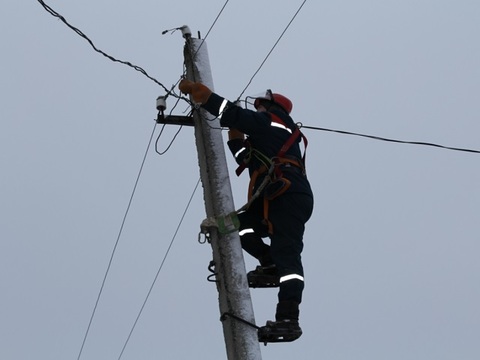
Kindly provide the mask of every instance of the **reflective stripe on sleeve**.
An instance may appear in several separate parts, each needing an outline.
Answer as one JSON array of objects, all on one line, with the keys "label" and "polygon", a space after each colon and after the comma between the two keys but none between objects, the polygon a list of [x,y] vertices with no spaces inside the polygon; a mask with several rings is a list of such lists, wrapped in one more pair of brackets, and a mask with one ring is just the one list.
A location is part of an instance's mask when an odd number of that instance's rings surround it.
[{"label": "reflective stripe on sleeve", "polygon": [[242,152],[246,150],[246,147],[242,147],[240,150],[235,153],[234,157],[237,158]]},{"label": "reflective stripe on sleeve", "polygon": [[280,278],[280,283],[287,281],[296,279],[297,280],[304,281],[304,277],[301,276],[297,274],[289,274],[291,275],[287,275]]},{"label": "reflective stripe on sleeve", "polygon": [[223,112],[225,109],[228,103],[228,100],[226,99],[224,99],[221,105],[220,105],[218,118],[220,119],[222,117],[223,113]]},{"label": "reflective stripe on sleeve", "polygon": [[249,229],[244,229],[240,231],[239,230],[239,235],[242,236],[248,233],[254,233],[254,230],[251,228],[247,228]]}]

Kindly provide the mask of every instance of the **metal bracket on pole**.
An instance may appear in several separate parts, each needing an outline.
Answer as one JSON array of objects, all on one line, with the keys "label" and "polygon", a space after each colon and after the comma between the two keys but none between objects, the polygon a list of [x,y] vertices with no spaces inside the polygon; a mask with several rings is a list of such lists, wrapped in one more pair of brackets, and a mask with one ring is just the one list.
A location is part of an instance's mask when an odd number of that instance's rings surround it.
[{"label": "metal bracket on pole", "polygon": [[159,119],[157,119],[157,123],[164,124],[174,125],[187,126],[194,126],[194,122],[193,117],[189,116],[184,116],[170,115]]}]

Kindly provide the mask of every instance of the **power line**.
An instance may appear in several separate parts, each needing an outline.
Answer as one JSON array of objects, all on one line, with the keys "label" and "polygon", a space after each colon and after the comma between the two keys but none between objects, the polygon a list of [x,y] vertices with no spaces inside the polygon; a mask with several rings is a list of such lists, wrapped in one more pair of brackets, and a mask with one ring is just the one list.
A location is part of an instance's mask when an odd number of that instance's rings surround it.
[{"label": "power line", "polygon": [[466,152],[475,153],[480,153],[480,151],[478,150],[463,148],[453,147],[441,145],[433,143],[416,141],[408,141],[388,138],[371,135],[356,133],[347,131],[330,129],[324,128],[319,127],[307,126],[300,124],[301,129],[302,128],[321,131],[333,132],[343,134],[356,136],[368,138],[382,141],[398,143],[415,145],[428,146],[446,149],[449,150]]},{"label": "power line", "polygon": [[229,2],[231,0],[227,0],[224,4],[221,9],[211,26],[207,32],[206,37],[205,35],[204,40],[206,40],[206,39],[215,25],[219,18],[223,12],[226,6]]},{"label": "power line", "polygon": [[77,359],[78,360],[80,359],[92,324],[105,284],[112,264],[113,260],[120,238],[121,237],[126,220],[128,214],[133,200],[146,159],[152,141],[156,126],[156,122],[150,137],[149,142],[142,161],[133,189],[123,218],[112,252],[109,261],[98,295],[85,333],[79,353]]},{"label": "power line", "polygon": [[[68,27],[76,33],[81,37],[85,39],[95,51],[101,54],[111,60],[111,61],[120,63],[128,66],[141,73],[149,79],[153,81],[157,84],[161,86],[167,93],[167,94],[171,94],[172,92],[156,79],[148,74],[144,69],[130,62],[117,59],[101,50],[97,48],[89,37],[85,35],[82,31],[77,28],[73,26],[60,14],[54,10],[42,0],[37,0],[44,8],[48,12],[53,16],[59,19]],[[177,96],[174,93],[173,96]]]},{"label": "power line", "polygon": [[[409,141],[393,139],[370,135],[362,134],[351,132],[339,130],[328,129],[324,128],[301,125],[301,127],[308,129],[318,130],[325,131],[334,132],[342,134],[358,136],[382,141],[406,144],[435,147],[454,151],[458,151],[474,153],[480,153],[479,150],[446,146],[438,144],[426,142],[414,141]],[[285,28],[268,53],[258,68],[250,79],[246,86],[239,96],[237,101],[242,97],[244,93],[250,85],[255,77],[261,69],[286,32],[294,20],[305,4],[307,0],[304,0],[299,7]],[[222,12],[228,1],[227,1],[220,12],[212,27]],[[209,31],[210,33],[211,27]]]},{"label": "power line", "polygon": [[207,38],[213,28],[223,12],[226,6],[230,0],[227,0],[222,7],[220,11],[212,24],[199,47],[194,55],[195,56]]},{"label": "power line", "polygon": [[304,0],[291,19],[287,25],[266,56],[258,68],[250,79],[246,86],[238,97],[237,101],[238,100],[239,100],[250,85],[255,77],[261,69],[273,51],[284,35],[296,17],[303,7],[307,0]]},{"label": "power line", "polygon": [[172,238],[157,272],[151,285],[148,292],[131,329],[118,358],[120,360],[132,335],[140,317],[143,311],[151,293],[161,271],[168,255],[175,240],[178,232],[181,226],[195,194],[200,183],[200,178],[199,178],[189,199]]}]

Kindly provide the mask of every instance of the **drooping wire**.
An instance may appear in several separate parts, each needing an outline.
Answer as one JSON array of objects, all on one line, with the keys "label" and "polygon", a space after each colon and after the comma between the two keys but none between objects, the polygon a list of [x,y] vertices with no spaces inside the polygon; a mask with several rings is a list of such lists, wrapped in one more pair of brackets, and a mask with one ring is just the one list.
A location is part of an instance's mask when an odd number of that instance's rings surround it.
[{"label": "drooping wire", "polygon": [[[163,124],[159,134],[155,143],[155,149],[156,153],[160,155],[164,155],[170,148],[173,144],[181,130],[182,130],[183,126],[180,126],[173,138],[168,145],[165,150],[161,151],[158,150],[158,147],[159,141],[161,137],[166,126],[166,124]],[[170,116],[173,112],[173,111],[177,106],[181,98],[177,98],[177,100],[170,112]],[[170,91],[173,91],[173,87],[172,90]]]},{"label": "drooping wire", "polygon": [[371,135],[356,133],[347,131],[330,129],[318,127],[308,126],[301,124],[299,126],[302,128],[320,131],[334,132],[337,133],[362,137],[383,141],[390,142],[415,145],[428,146],[446,149],[449,150],[466,152],[475,153],[480,153],[480,150],[469,149],[465,148],[451,147],[433,143],[416,141],[408,141],[388,138]]},{"label": "drooping wire", "polygon": [[243,95],[247,89],[251,84],[253,80],[261,69],[269,57],[288,29],[305,4],[307,0],[304,0],[295,13],[283,31],[270,50],[258,68],[250,79],[249,81],[241,93],[238,97],[237,101],[240,100]]},{"label": "drooping wire", "polygon": [[183,127],[183,125],[180,125],[179,128],[172,139],[169,144],[166,148],[165,150],[161,151],[158,150],[158,144],[164,130],[166,126],[164,123],[157,138],[155,145],[155,150],[157,154],[161,156],[165,154],[171,147],[176,139],[178,134],[179,134]]},{"label": "drooping wire", "polygon": [[[117,62],[128,66],[141,73],[149,79],[153,81],[160,86],[169,94],[171,93],[165,86],[156,79],[148,74],[144,69],[127,61],[119,60],[101,50],[97,48],[89,37],[85,35],[82,31],[77,28],[73,26],[60,14],[54,10],[42,0],[37,0],[44,8],[48,12],[53,16],[59,19],[68,27],[76,33],[87,41],[94,50],[114,62]],[[173,96],[177,96],[174,93]]]},{"label": "drooping wire", "polygon": [[141,164],[130,198],[123,218],[121,224],[114,246],[110,257],[106,271],[104,275],[100,289],[89,321],[82,343],[77,359],[78,360],[80,359],[92,324],[105,285],[113,260],[116,250],[118,246],[129,211],[139,182],[148,153],[149,148],[150,148],[155,131],[156,127],[156,122],[150,136],[146,150],[142,160]]},{"label": "drooping wire", "polygon": [[117,360],[120,360],[127,346],[139,320],[152,291],[166,260],[174,242],[188,210],[195,194],[200,183],[200,178],[199,178],[189,199],[175,231],[168,247],[160,265],[143,303],[136,318],[127,338],[124,344],[120,354]]}]

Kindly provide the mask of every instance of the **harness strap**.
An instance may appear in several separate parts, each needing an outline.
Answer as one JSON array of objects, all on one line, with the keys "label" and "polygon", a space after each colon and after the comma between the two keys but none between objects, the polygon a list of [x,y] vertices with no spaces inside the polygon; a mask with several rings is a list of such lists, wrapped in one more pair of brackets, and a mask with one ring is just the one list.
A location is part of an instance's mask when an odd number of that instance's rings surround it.
[{"label": "harness strap", "polygon": [[[285,161],[281,160],[284,159],[287,152],[298,139],[301,136],[305,143],[305,152],[302,158],[303,166],[299,166],[298,162],[296,163],[293,162],[291,163],[303,169],[304,169],[304,164],[306,149],[308,143],[305,137],[301,132],[297,125],[290,136],[280,149],[277,155],[273,160],[275,165],[275,174],[277,178],[282,178],[283,175],[279,165]],[[283,120],[275,114],[271,114],[272,118],[272,121],[279,123],[284,127],[288,128]]]},{"label": "harness strap", "polygon": [[[278,154],[277,155],[278,158],[282,158],[299,137],[300,136],[304,142],[305,144],[305,150],[302,159],[304,162],[306,155],[306,149],[308,145],[308,141],[307,139],[297,126],[296,126],[294,131],[293,131],[291,136],[287,140],[281,148]],[[288,128],[284,121],[279,117],[271,112],[272,120],[282,125],[287,128]]]},{"label": "harness strap", "polygon": [[[305,148],[304,154],[302,158],[303,164],[305,164],[306,151],[308,144],[308,140],[300,130],[297,126],[292,134],[283,145],[276,156],[276,158],[283,158],[286,153],[295,142],[298,138],[300,136],[304,142]],[[244,159],[244,161],[239,165],[235,171],[237,176],[240,176],[242,172],[247,168],[250,157]],[[289,129],[283,120],[278,116],[272,113],[270,113],[273,122],[277,123],[281,125],[286,129]]]},{"label": "harness strap", "polygon": [[252,198],[253,194],[253,189],[257,179],[259,175],[260,175],[266,172],[267,170],[267,168],[263,165],[258,169],[257,169],[252,173],[249,184],[248,191],[248,200],[250,200]]},{"label": "harness strap", "polygon": [[296,158],[283,157],[281,158],[277,158],[276,161],[276,166],[279,167],[283,165],[289,166],[292,165],[302,170],[302,173],[306,174],[305,173],[305,167],[303,161],[302,159],[302,161]]},{"label": "harness strap", "polygon": [[[290,185],[290,181],[284,178],[282,172],[281,165],[292,165],[301,169],[305,174],[305,164],[306,150],[308,142],[306,138],[297,126],[296,126],[292,133],[285,143],[282,146],[276,156],[271,159],[273,167],[273,171],[275,180],[284,180],[284,187],[273,196],[271,197],[263,196],[263,223],[267,226],[269,234],[273,234],[273,225],[269,220],[269,202],[286,191]],[[287,152],[293,145],[297,141],[300,136],[305,143],[305,151],[302,160],[290,158],[285,156]],[[268,171],[267,166],[263,165],[252,172],[248,190],[248,200],[250,201],[254,195],[253,190],[259,176]],[[270,113],[273,122],[281,125],[287,130],[291,130],[280,117],[272,113]],[[250,159],[250,157],[236,168],[236,173],[238,177],[246,168]],[[271,177],[272,173],[267,176]]]},{"label": "harness strap", "polygon": [[263,218],[264,225],[266,225],[267,226],[268,234],[273,234],[273,225],[269,219],[268,217],[269,211],[269,203],[270,201],[265,197],[264,196],[263,203],[263,212],[264,220]]},{"label": "harness strap", "polygon": [[237,168],[235,171],[237,176],[240,176],[243,171],[244,171],[247,166],[248,163],[245,161],[243,161]]}]

